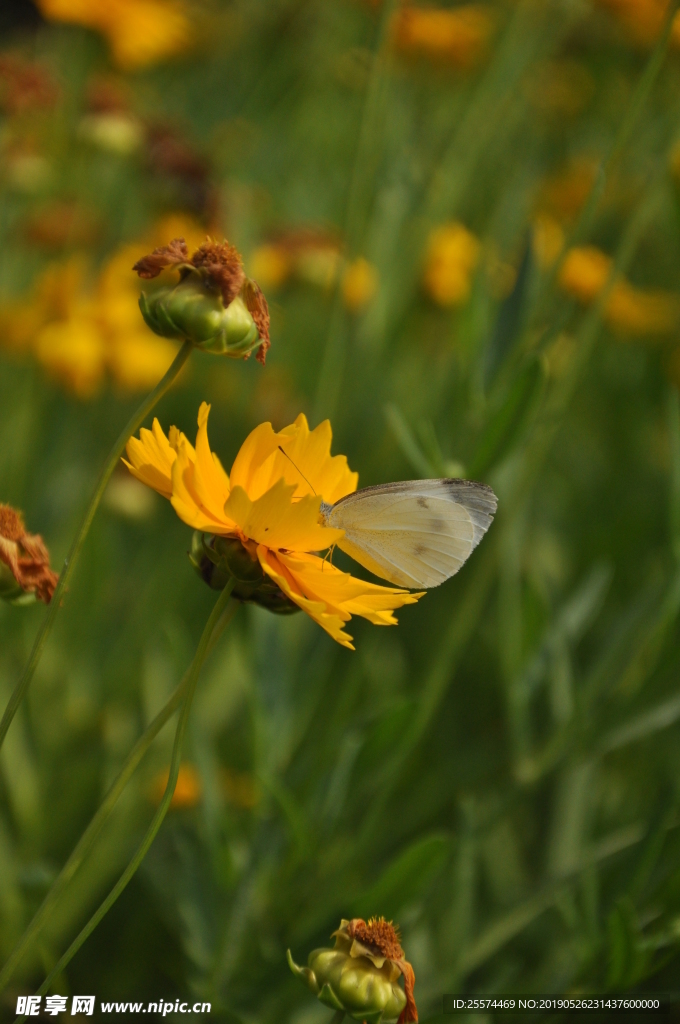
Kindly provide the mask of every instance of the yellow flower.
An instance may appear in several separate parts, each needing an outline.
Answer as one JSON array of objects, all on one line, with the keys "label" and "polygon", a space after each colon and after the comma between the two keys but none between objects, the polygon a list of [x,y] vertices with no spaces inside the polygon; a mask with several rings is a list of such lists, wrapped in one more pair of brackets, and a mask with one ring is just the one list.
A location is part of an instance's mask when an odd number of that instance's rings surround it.
[{"label": "yellow flower", "polygon": [[583,246],[570,249],[566,255],[559,274],[559,282],[564,291],[584,303],[592,302],[604,287],[611,268],[611,259],[599,249],[593,246]]},{"label": "yellow flower", "polygon": [[47,19],[84,25],[105,35],[110,45],[116,64],[128,70],[147,66],[185,49],[190,39],[190,24],[182,3],[171,0],[36,0],[41,11]]},{"label": "yellow flower", "polygon": [[367,305],[374,296],[378,288],[378,274],[376,268],[363,257],[358,257],[348,265],[343,276],[342,283],[343,298],[346,306],[351,312],[359,312]]},{"label": "yellow flower", "polygon": [[292,270],[290,257],[284,247],[271,243],[267,243],[260,246],[253,252],[250,262],[251,275],[258,281],[264,289],[276,289],[282,286],[290,275]]},{"label": "yellow flower", "polygon": [[0,338],[4,346],[15,351],[32,351],[45,369],[83,400],[97,393],[108,372],[123,391],[148,390],[158,382],[176,355],[178,343],[155,335],[144,325],[139,308],[140,286],[131,269],[142,246],[155,243],[169,231],[182,233],[192,241],[204,238],[204,232],[186,218],[171,216],[163,219],[149,236],[140,243],[122,246],[113,254],[94,281],[90,280],[86,261],[80,255],[48,266],[36,283],[30,298],[7,303],[0,310]]},{"label": "yellow flower", "polygon": [[428,7],[418,7],[406,6],[395,14],[392,26],[392,38],[394,47],[404,54],[439,59],[465,70],[477,64],[485,55],[494,26],[494,18],[490,9],[486,6],[470,4],[451,9]]},{"label": "yellow flower", "polygon": [[323,288],[330,288],[337,277],[341,261],[340,246],[338,239],[329,233],[312,228],[303,227],[285,232],[272,241],[262,244],[254,250],[249,261],[250,272],[264,290],[279,288],[292,279]]},{"label": "yellow flower", "polygon": [[[669,333],[676,329],[680,318],[680,296],[658,289],[638,289],[623,277],[614,282],[605,306],[605,318],[611,327],[622,333],[632,335],[657,335]],[[594,246],[573,247],[567,254],[559,274],[559,283],[563,290],[585,304],[594,301],[605,286],[612,267],[612,259]]]},{"label": "yellow flower", "polygon": [[396,625],[393,610],[416,601],[422,595],[365,582],[337,569],[317,553],[333,547],[344,535],[343,531],[322,526],[319,513],[321,500],[331,504],[357,489],[358,475],[350,471],[345,456],[330,456],[332,433],[328,420],[311,431],[303,414],[277,434],[268,422],[252,431],[236,456],[229,477],[208,444],[207,422],[210,407],[203,402],[198,415],[198,431],[195,449],[177,428],[171,427],[167,438],[156,419],[151,431],[144,429],[127,443],[128,467],[136,477],[169,499],[179,517],[195,530],[238,540],[261,573],[276,585],[289,601],[301,608],[341,644],[353,650],[352,639],[342,628],[356,614],[378,625]]},{"label": "yellow flower", "polygon": [[542,270],[547,270],[554,265],[562,250],[565,238],[563,229],[557,220],[547,215],[540,214],[534,219],[532,235],[532,251],[538,265]]},{"label": "yellow flower", "polygon": [[[597,4],[611,13],[617,20],[630,40],[644,47],[651,47],[658,37],[663,25],[668,5],[668,0],[596,0]],[[676,14],[673,23],[671,39],[674,45],[680,44],[680,15]]]},{"label": "yellow flower", "polygon": [[461,305],[469,298],[472,274],[478,263],[480,251],[480,244],[476,237],[461,224],[454,222],[435,229],[430,235],[424,275],[424,287],[429,296],[439,305],[446,306]]},{"label": "yellow flower", "polygon": [[103,339],[92,317],[85,312],[78,311],[65,320],[48,323],[39,331],[35,339],[35,351],[38,359],[51,375],[65,383],[79,398],[86,399],[96,393],[102,381],[105,370],[105,351]]},{"label": "yellow flower", "polygon": [[[170,809],[185,809],[194,807],[201,801],[203,792],[201,777],[195,767],[186,761],[180,764],[175,790],[170,803]],[[155,804],[159,804],[166,789],[169,778],[169,769],[165,769],[158,774],[152,782],[150,795]]]}]

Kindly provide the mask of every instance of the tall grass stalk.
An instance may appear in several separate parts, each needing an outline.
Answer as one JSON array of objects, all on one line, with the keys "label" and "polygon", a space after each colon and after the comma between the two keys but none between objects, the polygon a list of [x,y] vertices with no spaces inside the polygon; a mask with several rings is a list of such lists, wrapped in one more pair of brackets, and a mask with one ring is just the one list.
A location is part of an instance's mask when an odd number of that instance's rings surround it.
[{"label": "tall grass stalk", "polygon": [[138,429],[175,380],[190,354],[193,346],[191,342],[185,341],[165,375],[132,416],[116,441],[107,458],[66,559],[51,601],[46,610],[42,624],[34,642],[24,673],[16,685],[0,722],[0,749],[18,708],[28,689],[53,626],[78,558],[107,485],[131,435]]},{"label": "tall grass stalk", "polygon": [[[184,700],[193,679],[194,663],[192,663],[174,693],[137,741],[127,757],[119,774],[87,828],[53,883],[44,899],[0,973],[0,992],[6,987],[18,965],[54,909],[87,855],[90,851],[133,774],[156,737]],[[205,657],[210,653],[238,607],[237,602],[233,602],[216,622],[210,634]]]},{"label": "tall grass stalk", "polygon": [[[361,119],[345,214],[345,232],[350,256],[355,255],[361,240],[362,229],[365,222],[366,192],[374,170],[382,136],[381,119],[386,102],[389,77],[389,32],[393,13],[397,6],[396,0],[388,0],[383,9]],[[345,360],[345,314],[342,298],[340,274],[336,283],[323,358],[317,382],[314,410],[315,421],[334,415],[341,392]]]},{"label": "tall grass stalk", "polygon": [[225,587],[218,598],[204,629],[186,681],[173,747],[168,781],[161,801],[144,838],[118,882],[57,963],[38,990],[40,995],[48,992],[53,980],[60,975],[121,894],[136,872],[157,835],[169,808],[176,786],[180,765],[184,738],[192,703],[201,669],[209,650],[212,636],[230,600],[235,581],[231,580]]}]

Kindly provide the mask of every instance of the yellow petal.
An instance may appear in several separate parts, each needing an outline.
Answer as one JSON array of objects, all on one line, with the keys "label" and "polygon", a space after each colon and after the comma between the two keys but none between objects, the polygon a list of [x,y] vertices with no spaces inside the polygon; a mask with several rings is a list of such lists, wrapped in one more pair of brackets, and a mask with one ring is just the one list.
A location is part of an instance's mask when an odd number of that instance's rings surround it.
[{"label": "yellow petal", "polygon": [[311,600],[305,596],[297,581],[287,570],[280,560],[281,556],[263,546],[258,546],[257,553],[263,569],[277,584],[283,592],[313,619],[326,630],[332,638],[343,646],[353,650],[352,637],[343,631],[343,623],[348,620],[349,616],[343,617],[333,610],[328,610],[323,602]]},{"label": "yellow petal", "polygon": [[223,513],[215,515],[204,506],[196,490],[195,477],[195,454],[189,445],[182,445],[172,468],[172,490],[171,503],[180,518],[195,529],[202,530],[207,532],[224,534],[237,532],[235,524],[226,518]]},{"label": "yellow petal", "polygon": [[248,436],[241,447],[233,463],[230,475],[231,487],[239,486],[255,499],[267,490],[273,481],[268,481],[267,485],[256,490],[253,486],[253,477],[270,455],[276,450],[279,440],[270,423],[264,423],[253,430]]},{"label": "yellow petal", "polygon": [[281,443],[286,455],[276,450],[273,468],[274,476],[283,476],[289,482],[294,482],[299,486],[295,494],[315,493],[330,505],[344,496],[355,491],[358,483],[358,474],[350,471],[345,455],[331,457],[332,429],[329,421],[325,420],[310,432],[305,415],[300,414],[292,427],[285,428],[281,433],[287,439]]},{"label": "yellow petal", "polygon": [[230,490],[229,480],[221,466],[214,458],[210,450],[207,429],[207,424],[210,407],[207,403],[203,402],[199,410],[193,481],[197,496],[202,504],[217,521],[222,521],[224,517],[224,505],[229,496]]},{"label": "yellow petal", "polygon": [[330,457],[332,435],[330,424],[327,420],[310,432],[305,415],[300,414],[294,423],[276,434],[269,423],[257,427],[245,441],[232,467],[231,478],[232,486],[241,485],[253,500],[259,498],[281,478],[295,487],[295,497],[307,494],[316,495],[331,504],[343,496],[356,490],[359,475],[349,470],[345,456]]},{"label": "yellow petal", "polygon": [[236,522],[244,536],[274,549],[282,548],[300,551],[318,551],[326,549],[339,541],[344,535],[344,531],[321,526],[318,522],[320,499],[313,496],[305,496],[297,501],[292,500],[296,485],[287,485],[283,479],[279,479],[269,490],[253,502],[241,487],[234,487],[230,496],[224,507],[224,513],[229,520]]},{"label": "yellow petal", "polygon": [[131,437],[127,443],[126,450],[129,460],[122,460],[134,476],[169,499],[172,493],[171,470],[177,456],[160,426],[158,419],[154,419],[152,430],[141,428],[139,439]]},{"label": "yellow petal", "polygon": [[310,554],[300,553],[268,552],[260,545],[257,554],[264,569],[290,598],[304,610],[340,643],[351,648],[351,637],[342,631],[342,625],[354,615],[359,615],[378,625],[396,625],[393,610],[416,602],[423,594],[413,594],[408,591],[365,582],[335,568],[329,561]]}]

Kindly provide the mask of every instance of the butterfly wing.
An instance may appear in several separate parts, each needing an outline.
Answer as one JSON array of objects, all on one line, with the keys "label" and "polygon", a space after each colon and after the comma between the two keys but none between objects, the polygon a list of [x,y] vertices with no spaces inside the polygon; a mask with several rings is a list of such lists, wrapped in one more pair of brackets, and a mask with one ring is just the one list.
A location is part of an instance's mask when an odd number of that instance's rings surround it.
[{"label": "butterfly wing", "polygon": [[401,587],[412,588],[432,588],[440,584],[458,571],[485,534],[496,510],[497,500],[490,487],[474,482],[451,479],[436,479],[393,483],[362,489],[339,500],[325,516],[326,525],[345,530],[345,535],[338,546],[371,572]]}]

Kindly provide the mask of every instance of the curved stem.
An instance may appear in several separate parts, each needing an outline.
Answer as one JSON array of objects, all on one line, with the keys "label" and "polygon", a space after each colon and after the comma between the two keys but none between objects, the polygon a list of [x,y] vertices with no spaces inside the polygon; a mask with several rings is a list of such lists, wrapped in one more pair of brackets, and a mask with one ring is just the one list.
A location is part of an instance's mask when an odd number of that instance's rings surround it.
[{"label": "curved stem", "polygon": [[123,891],[136,872],[158,832],[170,805],[175,788],[179,771],[183,742],[192,701],[201,668],[207,654],[211,635],[228,602],[235,583],[232,579],[221,593],[205,627],[189,672],[174,741],[168,781],[162,799],[142,842],[118,882],[63,955],[36,992],[41,995],[48,991],[53,981],[65,968]]},{"label": "curved stem", "polygon": [[168,390],[189,356],[193,346],[191,342],[185,341],[166,374],[133,415],[117,439],[101,472],[95,488],[67,557],[52,599],[46,610],[42,624],[34,642],[26,667],[11,696],[0,722],[0,743],[1,747],[12,720],[28,688],[55,620],[77,560],[108,482],[131,435],[137,430],[160,399]]},{"label": "curved stem", "polygon": [[[111,788],[75,847],[0,973],[0,992],[4,989],[31,943],[38,934],[85,858],[91,849],[131,777],[155,738],[180,705],[186,693],[191,677],[191,666],[169,700],[148,726],[132,748]],[[224,612],[212,631],[206,653],[209,654],[238,607],[238,603],[234,601]]]}]

